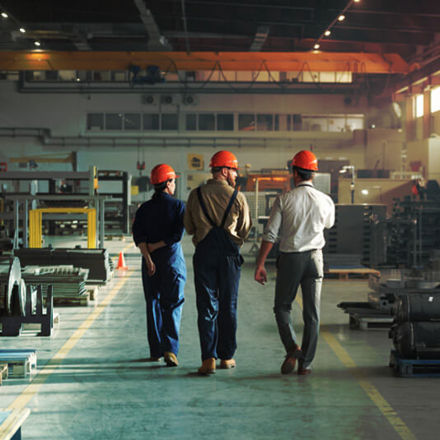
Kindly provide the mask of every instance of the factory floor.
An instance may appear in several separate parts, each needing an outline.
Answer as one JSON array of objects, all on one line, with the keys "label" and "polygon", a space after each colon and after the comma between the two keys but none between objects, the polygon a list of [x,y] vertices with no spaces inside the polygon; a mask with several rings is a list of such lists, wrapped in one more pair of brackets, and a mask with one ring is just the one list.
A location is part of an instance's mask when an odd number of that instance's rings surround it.
[{"label": "factory floor", "polygon": [[[0,339],[0,348],[37,348],[38,371],[32,380],[10,379],[0,387],[0,408],[29,407],[32,413],[22,427],[23,440],[70,439],[294,439],[438,439],[440,430],[440,378],[395,378],[388,366],[391,344],[387,330],[349,330],[348,316],[335,306],[341,301],[362,301],[367,299],[367,280],[325,280],[322,295],[321,337],[312,375],[280,375],[280,366],[284,356],[272,310],[275,273],[271,265],[269,281],[264,288],[253,281],[255,256],[249,255],[251,244],[246,244],[243,251],[245,258],[240,286],[239,303],[237,367],[231,370],[218,370],[214,376],[202,377],[195,374],[200,364],[200,353],[196,321],[195,298],[192,276],[192,246],[189,237],[184,237],[184,244],[188,273],[182,321],[179,367],[171,368],[161,363],[148,363],[143,360],[148,356],[145,325],[145,307],[141,285],[140,256],[130,239],[107,241],[106,245],[116,262],[119,251],[123,250],[128,270],[116,270],[113,280],[100,290],[94,305],[78,307],[56,307],[61,321],[51,337],[40,337],[30,334]],[[295,303],[293,314],[298,332],[302,330],[300,304]]]}]

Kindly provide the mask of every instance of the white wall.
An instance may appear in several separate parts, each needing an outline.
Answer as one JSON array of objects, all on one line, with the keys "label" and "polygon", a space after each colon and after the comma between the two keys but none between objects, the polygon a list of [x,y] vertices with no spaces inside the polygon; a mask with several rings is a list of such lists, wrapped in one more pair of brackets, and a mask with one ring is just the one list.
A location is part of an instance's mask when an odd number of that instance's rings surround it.
[{"label": "white wall", "polygon": [[[136,169],[136,162],[145,160],[147,174],[156,163],[166,162],[186,176],[187,171],[187,153],[199,153],[204,155],[206,170],[212,153],[221,149],[230,149],[236,153],[241,164],[250,163],[253,171],[263,168],[285,168],[287,160],[298,150],[312,148],[320,159],[348,159],[358,168],[365,168],[378,159],[369,157],[368,147],[351,133],[304,132],[262,132],[244,133],[240,132],[156,133],[139,132],[123,133],[86,133],[86,115],[90,112],[140,112],[157,111],[161,106],[159,98],[154,105],[143,105],[142,95],[155,93],[142,90],[137,93],[91,94],[85,89],[83,93],[18,93],[14,81],[0,81],[0,161],[22,156],[64,156],[75,150],[78,154],[78,170],[86,170],[91,163],[101,169],[115,169],[127,171],[135,177],[140,174]],[[368,107],[365,99],[354,100],[349,106],[344,103],[345,94],[304,95],[300,94],[196,94],[196,105],[186,106],[181,104],[181,95],[171,92],[178,104],[161,107],[170,111],[189,112],[213,111],[303,114],[367,114],[375,110]],[[50,130],[49,143],[56,137],[56,145],[43,145],[40,137],[5,135],[5,128],[31,127]],[[167,138],[167,148],[159,141],[156,146],[138,147],[132,140],[124,145],[123,136],[132,136],[140,141],[154,137]],[[41,163],[38,169],[51,170],[63,170],[70,169],[69,165],[60,163]],[[391,168],[399,162],[393,155],[397,154],[394,147],[382,163]],[[86,146],[85,139],[90,137],[104,141],[102,146]],[[175,146],[183,137],[189,139],[184,148]],[[383,142],[394,133],[382,132]],[[8,162],[9,169],[18,169],[18,165]],[[204,136],[205,140],[196,139]]]}]

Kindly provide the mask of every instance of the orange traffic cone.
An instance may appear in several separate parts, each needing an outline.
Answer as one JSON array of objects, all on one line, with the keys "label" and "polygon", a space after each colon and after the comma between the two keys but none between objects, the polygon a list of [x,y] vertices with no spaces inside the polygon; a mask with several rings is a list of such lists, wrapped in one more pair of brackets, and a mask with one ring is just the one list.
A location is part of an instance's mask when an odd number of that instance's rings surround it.
[{"label": "orange traffic cone", "polygon": [[125,265],[125,261],[123,252],[122,251],[119,253],[119,257],[117,265],[117,269],[121,269],[126,270],[129,268]]}]

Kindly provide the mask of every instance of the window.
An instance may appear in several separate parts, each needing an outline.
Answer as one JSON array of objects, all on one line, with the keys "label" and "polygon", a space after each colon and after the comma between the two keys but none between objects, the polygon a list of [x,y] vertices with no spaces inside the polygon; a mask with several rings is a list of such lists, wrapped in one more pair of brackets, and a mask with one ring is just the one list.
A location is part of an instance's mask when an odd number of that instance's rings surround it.
[{"label": "window", "polygon": [[124,129],[127,130],[140,130],[141,126],[141,121],[140,114],[138,113],[125,113],[124,116]]},{"label": "window", "polygon": [[146,130],[159,130],[159,114],[145,113],[143,115],[143,129]]},{"label": "window", "polygon": [[352,131],[360,129],[364,129],[364,118],[363,116],[347,115],[346,122],[346,127],[347,131]]},{"label": "window", "polygon": [[416,118],[422,117],[424,114],[424,98],[423,94],[419,94],[421,95],[416,95],[416,109],[415,107],[416,115],[415,113]]},{"label": "window", "polygon": [[103,130],[104,128],[104,114],[102,113],[90,113],[88,114],[87,115],[87,130]]},{"label": "window", "polygon": [[122,113],[106,113],[105,116],[105,126],[106,130],[122,130],[122,122],[123,120]]},{"label": "window", "polygon": [[436,87],[438,88],[434,88],[431,92],[431,114],[440,110],[440,87]]},{"label": "window", "polygon": [[195,114],[186,114],[186,122],[185,129],[188,130],[197,130],[197,115]]},{"label": "window", "polygon": [[215,130],[215,119],[214,114],[199,114],[199,130],[206,131],[210,131]]},{"label": "window", "polygon": [[292,129],[295,131],[299,131],[303,129],[302,126],[302,115],[300,114],[293,114],[292,117]]},{"label": "window", "polygon": [[238,123],[240,132],[241,131],[255,131],[255,115],[253,114],[239,114],[239,118]]},{"label": "window", "polygon": [[310,131],[328,131],[328,122],[327,118],[318,116],[303,116],[302,118],[303,126],[303,130]]},{"label": "window", "polygon": [[258,114],[257,117],[257,130],[260,131],[273,131],[273,115],[269,114]]},{"label": "window", "polygon": [[164,130],[177,130],[178,128],[178,121],[177,114],[162,114],[162,122],[161,129]]},{"label": "window", "polygon": [[233,114],[217,114],[217,130],[222,131],[232,131],[234,128],[234,121]]}]

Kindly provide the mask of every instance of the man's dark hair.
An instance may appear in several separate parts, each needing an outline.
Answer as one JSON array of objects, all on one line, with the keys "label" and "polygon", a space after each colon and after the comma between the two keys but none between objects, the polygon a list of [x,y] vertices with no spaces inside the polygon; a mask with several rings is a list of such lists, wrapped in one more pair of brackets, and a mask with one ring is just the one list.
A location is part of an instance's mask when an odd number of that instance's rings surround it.
[{"label": "man's dark hair", "polygon": [[164,182],[162,182],[158,184],[154,185],[154,189],[155,193],[154,193],[153,197],[158,195],[162,192],[163,192],[166,187],[167,187],[167,183],[172,179],[169,179]]},{"label": "man's dark hair", "polygon": [[294,166],[292,168],[292,172],[294,172],[296,170],[299,176],[303,181],[310,180],[314,177],[315,172],[310,170],[305,170],[305,169]]}]

